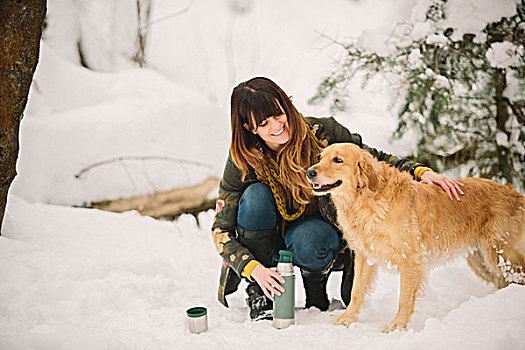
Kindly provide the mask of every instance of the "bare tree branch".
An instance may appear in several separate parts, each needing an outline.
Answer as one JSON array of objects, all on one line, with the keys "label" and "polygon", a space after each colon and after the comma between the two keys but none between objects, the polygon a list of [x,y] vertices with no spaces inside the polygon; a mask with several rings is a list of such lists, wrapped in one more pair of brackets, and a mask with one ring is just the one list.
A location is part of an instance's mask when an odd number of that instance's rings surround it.
[{"label": "bare tree branch", "polygon": [[179,11],[160,18],[158,18],[146,24],[147,25],[143,28],[147,28],[154,24],[156,24],[158,23],[177,16],[182,14],[188,12],[189,10],[193,5],[193,0],[188,6]]},{"label": "bare tree branch", "polygon": [[[340,46],[345,50],[347,49],[347,47],[344,43],[333,38],[317,30],[314,31],[321,37],[325,39],[326,39],[333,44]],[[325,48],[327,47],[323,47],[323,49]]]},{"label": "bare tree branch", "polygon": [[508,98],[505,98],[513,113],[521,124],[525,124],[525,115],[521,107],[516,103],[513,104]]},{"label": "bare tree branch", "polygon": [[105,165],[117,162],[126,161],[136,161],[153,160],[157,160],[173,162],[178,163],[198,166],[210,169],[213,167],[208,164],[193,161],[177,158],[166,156],[122,156],[101,161],[88,166],[79,171],[75,176],[75,178],[80,178],[84,174],[94,168]]}]

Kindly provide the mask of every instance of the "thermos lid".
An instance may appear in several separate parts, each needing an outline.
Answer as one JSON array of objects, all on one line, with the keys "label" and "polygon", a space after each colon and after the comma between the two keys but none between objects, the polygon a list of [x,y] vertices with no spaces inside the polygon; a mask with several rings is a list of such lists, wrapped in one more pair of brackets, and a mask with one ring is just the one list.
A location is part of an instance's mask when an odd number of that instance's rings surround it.
[{"label": "thermos lid", "polygon": [[295,254],[291,251],[285,250],[279,250],[279,256],[280,254],[279,262],[284,263],[291,263],[294,255]]},{"label": "thermos lid", "polygon": [[186,311],[188,317],[192,318],[196,318],[204,316],[207,314],[207,309],[204,307],[192,307]]}]

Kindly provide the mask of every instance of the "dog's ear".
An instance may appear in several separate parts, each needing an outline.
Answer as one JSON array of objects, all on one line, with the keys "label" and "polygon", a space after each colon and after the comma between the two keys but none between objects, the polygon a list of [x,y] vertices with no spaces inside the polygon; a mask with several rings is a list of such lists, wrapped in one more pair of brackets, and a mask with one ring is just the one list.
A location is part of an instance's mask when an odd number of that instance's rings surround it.
[{"label": "dog's ear", "polygon": [[360,189],[367,187],[372,191],[374,191],[377,189],[379,181],[377,173],[368,157],[372,157],[367,154],[362,153],[360,156],[357,163],[358,174],[357,179],[357,188]]}]

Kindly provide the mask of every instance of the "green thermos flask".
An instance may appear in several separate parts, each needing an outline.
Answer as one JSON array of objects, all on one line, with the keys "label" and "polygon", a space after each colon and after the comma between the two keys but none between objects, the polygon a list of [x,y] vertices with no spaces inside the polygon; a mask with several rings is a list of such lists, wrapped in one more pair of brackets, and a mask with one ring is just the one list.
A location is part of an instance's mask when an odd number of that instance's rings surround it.
[{"label": "green thermos flask", "polygon": [[295,277],[293,269],[292,258],[294,254],[292,251],[280,250],[279,253],[280,257],[277,266],[277,271],[285,280],[284,286],[285,290],[280,296],[274,295],[275,299],[273,311],[273,326],[278,329],[286,328],[295,323]]}]

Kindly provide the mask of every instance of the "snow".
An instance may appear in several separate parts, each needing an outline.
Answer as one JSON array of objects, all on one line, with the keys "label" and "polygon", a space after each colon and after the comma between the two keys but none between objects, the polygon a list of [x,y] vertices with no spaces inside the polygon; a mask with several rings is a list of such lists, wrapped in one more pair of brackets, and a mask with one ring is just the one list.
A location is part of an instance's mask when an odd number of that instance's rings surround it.
[{"label": "snow", "polygon": [[[330,320],[343,312],[338,291],[341,273],[334,273],[329,280],[329,296],[333,298],[330,311],[322,313],[301,309],[305,299],[302,288],[296,288],[296,325],[284,330],[275,330],[269,321],[250,322],[242,291],[229,296],[230,308],[226,310],[215,298],[220,261],[210,238],[209,227],[213,218],[212,211],[199,215],[202,228],[196,227],[194,217],[184,216],[175,222],[159,221],[130,212],[122,214],[28,202],[17,196],[11,196],[7,218],[0,242],[0,330],[0,349],[212,349],[252,347],[259,348],[265,343],[276,349],[322,347],[340,349],[351,347],[367,349],[439,349],[453,347],[460,349],[522,349],[525,330],[525,287],[513,285],[498,291],[480,280],[468,269],[464,260],[460,258],[431,272],[425,296],[417,303],[409,331],[384,334],[379,329],[395,315],[398,295],[398,276],[381,271],[374,292],[367,298],[358,323],[349,328],[332,326]],[[208,308],[209,331],[198,336],[188,332],[184,310],[197,304]],[[300,273],[296,270],[297,284],[301,285]]]},{"label": "snow", "polygon": [[516,73],[512,74],[509,72],[507,72],[506,77],[507,85],[504,91],[504,96],[508,98],[512,101],[520,100],[521,99],[525,99],[525,89],[521,86],[519,81],[516,77]]},{"label": "snow", "polygon": [[440,1],[422,0],[405,0],[389,3],[385,2],[378,4],[390,17],[380,26],[376,26],[365,30],[359,38],[360,46],[368,52],[375,52],[380,55],[388,55],[394,51],[396,47],[431,35],[431,43],[444,39],[432,36],[448,28],[454,29],[450,39],[461,40],[464,34],[475,34],[474,41],[478,42],[483,41],[484,35],[482,31],[487,23],[498,21],[503,17],[509,17],[515,14],[518,0],[498,0],[496,5],[495,0],[450,0],[445,3],[447,17],[432,24],[426,21],[426,13],[430,5]]},{"label": "snow", "polygon": [[512,43],[507,41],[492,43],[490,48],[487,51],[486,56],[490,63],[492,67],[505,69],[519,64],[519,59],[517,53],[518,47]]},{"label": "snow", "polygon": [[499,131],[496,135],[496,140],[498,145],[506,147],[508,147],[509,144],[508,139],[508,135],[503,132]]},{"label": "snow", "polygon": [[[137,14],[135,8],[135,2],[127,1],[85,0],[74,1],[68,0],[52,0],[47,2],[48,8],[47,27],[43,37],[55,51],[70,62],[78,64],[81,59],[77,49],[78,45],[82,48],[83,60],[91,68],[108,72],[129,69],[134,66],[130,59],[134,55],[135,41],[135,35],[137,31]],[[144,5],[147,1],[141,1]]]},{"label": "snow", "polygon": [[498,0],[497,4],[492,0],[452,0],[447,2],[448,11],[448,17],[440,23],[442,28],[446,28],[450,27],[455,29],[452,35],[452,40],[459,40],[467,33],[476,35],[473,41],[479,41],[483,35],[482,32],[487,23],[498,21],[503,17],[509,17],[515,14],[517,5],[521,1],[517,0]]},{"label": "snow", "polygon": [[426,40],[426,43],[430,45],[434,44],[438,44],[445,43],[447,39],[446,38],[443,34],[432,34],[428,36]]},{"label": "snow", "polygon": [[[339,294],[340,273],[333,273],[328,283],[331,311],[304,310],[304,289],[297,287],[296,326],[278,331],[268,322],[250,322],[243,289],[229,297],[230,309],[224,308],[216,299],[220,259],[213,245],[210,232],[213,212],[199,214],[200,227],[192,216],[183,216],[174,222],[155,220],[132,211],[120,214],[71,207],[101,200],[141,195],[202,182],[208,176],[221,176],[229,142],[228,98],[234,85],[257,74],[272,78],[294,97],[294,103],[304,115],[327,116],[327,103],[311,107],[306,103],[323,77],[331,71],[333,60],[341,51],[320,34],[340,39],[360,37],[381,48],[399,23],[412,17],[421,20],[430,1],[338,0],[322,3],[302,0],[232,1],[153,2],[153,22],[190,6],[187,12],[150,25],[147,54],[149,69],[133,69],[124,58],[131,51],[129,31],[136,29],[136,20],[119,1],[91,0],[50,0],[47,29],[22,126],[18,174],[11,188],[0,244],[0,349],[185,349],[260,348],[264,345],[277,349],[285,348],[442,349],[525,349],[525,287],[513,285],[499,291],[482,281],[471,272],[461,257],[431,271],[425,295],[418,303],[408,331],[383,334],[379,329],[395,316],[399,290],[399,275],[381,270],[375,288],[366,301],[358,323],[348,328],[331,326],[331,320],[343,312]],[[374,79],[364,89],[358,80],[352,86],[348,111],[335,117],[352,131],[362,134],[365,143],[394,154],[406,155],[416,146],[410,136],[390,144],[388,140],[397,123],[390,110],[391,83]],[[463,0],[464,7],[459,16],[465,23],[506,14],[515,2],[506,0],[493,7],[486,1]],[[191,306],[207,306],[210,330],[198,336],[188,333],[184,311]],[[98,71],[81,68],[75,46],[82,36],[89,61]],[[76,177],[84,169],[96,163],[121,158],[93,168]],[[428,28],[418,25],[409,33],[424,33]],[[505,93],[522,94],[517,83]],[[460,0],[453,0],[447,6],[459,6]],[[243,16],[233,9],[245,8]],[[301,286],[300,273],[296,270],[297,282]]]},{"label": "snow", "polygon": [[[201,182],[210,175],[220,176],[227,154],[229,132],[228,117],[215,105],[204,100],[200,94],[180,84],[176,84],[152,70],[133,69],[118,73],[100,73],[76,66],[58,57],[44,42],[41,51],[41,60],[36,73],[31,97],[37,97],[36,101],[31,99],[21,129],[21,149],[18,164],[18,175],[13,185],[14,192],[29,200],[58,204],[76,205],[126,196],[137,196],[186,185],[193,185]],[[180,163],[153,160],[116,162],[92,169],[79,178],[74,177],[85,167],[113,158],[131,156],[147,157],[162,156],[200,163],[206,166],[189,166]],[[205,129],[193,127],[195,120],[207,120]],[[207,140],[202,145],[194,140]]]}]

